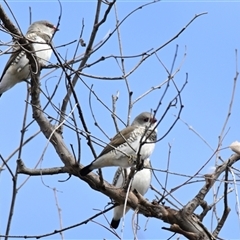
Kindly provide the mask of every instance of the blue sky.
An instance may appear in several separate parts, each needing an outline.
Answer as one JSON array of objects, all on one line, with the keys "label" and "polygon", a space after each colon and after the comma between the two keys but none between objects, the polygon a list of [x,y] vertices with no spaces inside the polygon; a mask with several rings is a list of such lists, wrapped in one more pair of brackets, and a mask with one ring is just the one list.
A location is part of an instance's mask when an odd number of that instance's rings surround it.
[{"label": "blue sky", "polygon": [[[158,52],[158,56],[167,68],[171,68],[177,44],[178,50],[174,71],[180,66],[186,53],[184,64],[174,78],[179,87],[184,83],[188,72],[188,83],[182,93],[183,111],[180,118],[193,127],[208,143],[212,148],[216,150],[220,133],[227,115],[233,87],[233,80],[236,73],[236,60],[235,49],[240,50],[239,12],[240,6],[238,2],[163,1],[148,6],[131,15],[120,27],[123,54],[128,56],[142,53],[162,45],[178,33],[196,14],[207,12],[207,14],[198,18],[175,40]],[[111,200],[101,194],[90,189],[86,183],[74,177],[65,182],[58,182],[67,178],[67,174],[53,176],[31,177],[18,192],[10,235],[40,235],[60,228],[53,188],[57,189],[58,202],[61,209],[63,228],[79,223],[104,209]],[[216,158],[210,148],[180,120],[172,131],[161,141],[156,144],[156,148],[151,158],[154,169],[166,170],[170,143],[171,151],[169,171],[180,175],[169,174],[167,185],[168,191],[188,180],[183,175],[193,176],[210,158],[209,163],[203,168],[197,178],[197,182],[183,187],[174,192],[173,196],[184,205],[195,196],[204,183],[203,175],[211,172],[211,167],[215,165]],[[19,146],[26,94],[26,83],[21,83],[2,95],[0,102],[1,115],[0,122],[0,152],[5,159]],[[96,1],[63,1],[60,28],[54,38],[55,47],[79,39],[83,18],[84,24],[83,40],[87,42],[91,32],[96,6]],[[29,7],[31,7],[33,21],[45,19],[57,24],[60,9],[57,1],[27,1],[23,2],[9,1],[9,4],[24,34],[29,26]],[[158,85],[167,79],[167,74],[156,57],[152,55],[128,79],[134,100],[152,87]],[[119,99],[117,103],[117,114],[126,122],[127,118],[128,96],[124,81],[106,81],[82,77],[89,86],[93,85],[94,92],[108,107],[112,107],[111,96],[119,91]],[[90,222],[85,225],[64,232],[65,239],[114,239],[114,235],[96,223]],[[4,234],[9,210],[12,188],[11,176],[5,169],[0,175],[0,213],[1,217],[0,234]],[[224,239],[240,239],[240,226],[236,208],[236,196],[234,191],[229,194],[230,215],[219,236]],[[141,216],[138,237],[142,239],[166,239],[172,234],[160,228],[170,226],[156,219],[149,219],[145,232],[146,218]],[[222,148],[228,147],[233,141],[239,140],[240,112],[238,106],[240,99],[238,83],[233,106]],[[33,168],[39,160],[48,141],[40,134],[23,148],[22,159],[27,167]],[[76,90],[91,132],[95,136],[107,142],[107,138],[96,127],[89,108],[89,92],[79,80]],[[99,124],[110,138],[116,133],[110,112],[92,96],[93,110]],[[99,76],[119,76],[123,75],[115,60],[111,58],[84,70],[84,73]],[[156,108],[164,88],[154,92],[135,104],[132,111],[131,120],[141,112]],[[119,55],[118,42],[116,32],[108,42],[89,59],[90,64],[102,56]],[[49,145],[41,163],[41,168],[63,166],[52,146]],[[127,14],[146,2],[142,1],[118,1],[117,6],[119,20],[123,19]],[[100,28],[95,43],[101,41],[116,25],[113,9],[105,24]],[[171,109],[158,128],[160,138],[175,119],[178,109]],[[47,85],[49,92],[53,90],[60,76],[61,71],[56,71],[42,80],[42,90]],[[84,138],[82,138],[81,163],[85,165],[91,162],[93,158]],[[77,149],[76,133],[65,127],[63,137],[68,147],[71,143]],[[77,44],[71,44],[57,50],[62,57],[71,60]],[[125,220],[124,239],[133,239],[131,221],[133,212],[129,212]],[[172,86],[157,113],[157,118],[160,119],[167,105],[176,93]],[[56,106],[62,103],[62,99],[65,95],[65,81],[63,78],[53,101]],[[202,221],[210,231],[216,227],[216,220],[211,224],[211,213]],[[139,59],[125,59],[126,73],[138,63]],[[105,180],[111,181],[116,168],[103,169]],[[26,134],[26,138],[38,131],[39,127],[35,122],[29,128]],[[228,148],[219,153],[225,161],[232,153]],[[160,182],[164,185],[166,177],[165,173],[155,171]],[[8,163],[14,173],[15,171],[17,154]],[[53,117],[57,117],[57,113],[50,105],[45,111]],[[9,56],[0,56],[0,64],[2,71]],[[94,219],[101,224],[108,226],[105,218],[102,216]],[[1,41],[11,41],[10,37],[2,32],[0,34]],[[161,192],[164,191],[153,177],[152,185]],[[213,191],[210,191],[206,199],[210,205],[213,201]],[[149,190],[146,196],[149,200],[155,199],[155,193]],[[223,203],[221,200],[218,204],[218,218],[222,213]],[[26,176],[20,175],[18,179],[19,186],[25,181]],[[28,109],[27,122],[32,120],[31,108]],[[60,235],[53,235],[44,239],[59,239]],[[112,212],[107,212],[106,217],[111,222]],[[13,20],[5,4],[2,3],[9,16]],[[78,50],[79,55],[84,52],[84,47]],[[57,63],[54,55],[51,59],[52,63]],[[47,99],[41,96],[43,106]],[[121,237],[121,227],[116,231]],[[96,146],[97,154],[102,150]],[[50,71],[43,70],[42,76]],[[179,208],[179,204],[169,197]],[[222,187],[218,196],[222,196]],[[239,169],[239,162],[234,166]],[[72,110],[68,107],[67,114]],[[119,127],[124,128],[120,122]],[[1,51],[6,48],[1,46]]]}]

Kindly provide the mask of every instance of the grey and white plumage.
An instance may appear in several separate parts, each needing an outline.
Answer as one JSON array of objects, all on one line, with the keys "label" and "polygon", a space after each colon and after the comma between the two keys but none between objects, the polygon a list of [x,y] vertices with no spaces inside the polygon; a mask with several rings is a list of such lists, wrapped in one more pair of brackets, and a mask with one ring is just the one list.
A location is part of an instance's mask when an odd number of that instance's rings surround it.
[{"label": "grey and white plumage", "polygon": [[[136,189],[141,195],[145,195],[148,190],[151,183],[152,175],[150,160],[149,158],[144,160],[144,166],[145,168],[137,172],[134,176],[132,183],[131,190],[132,190]],[[117,206],[114,208],[113,217],[111,223],[111,227],[115,229],[119,226],[120,221],[123,216],[124,208],[124,204]],[[123,187],[124,183],[124,169],[119,167],[116,172],[113,181],[113,185],[117,187]],[[130,207],[126,206],[125,213],[125,214],[129,211]],[[130,171],[130,167],[125,170],[127,171],[127,175],[129,175]]]},{"label": "grey and white plumage", "polygon": [[153,151],[155,146],[155,142],[157,138],[157,129],[155,129],[156,123],[157,121],[153,114],[147,112],[143,112],[136,117],[131,125],[127,127],[114,136],[110,143],[105,147],[96,160],[95,160],[90,164],[80,170],[80,175],[84,176],[91,172],[92,170],[105,167],[115,166],[119,166],[125,168],[133,166],[136,162],[138,152],[140,147],[141,161],[149,158]]},{"label": "grey and white plumage", "polygon": [[[4,69],[2,75],[0,79],[0,95],[11,88],[18,83],[22,81],[27,80],[30,76],[29,61],[27,57],[26,58],[26,53],[21,46],[15,44],[12,49],[13,52]],[[51,57],[52,51],[51,47],[49,45],[51,42],[53,34],[58,30],[53,24],[45,20],[41,20],[43,21],[38,21],[31,24],[25,36],[27,40],[31,41],[34,51],[33,56],[36,56],[39,62],[39,65],[42,66],[46,65]]]}]

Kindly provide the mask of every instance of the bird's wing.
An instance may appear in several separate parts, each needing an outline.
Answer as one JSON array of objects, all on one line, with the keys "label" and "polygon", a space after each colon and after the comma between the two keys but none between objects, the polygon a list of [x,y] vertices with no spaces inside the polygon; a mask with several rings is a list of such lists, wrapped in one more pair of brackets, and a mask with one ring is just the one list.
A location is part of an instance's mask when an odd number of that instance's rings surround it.
[{"label": "bird's wing", "polygon": [[[7,63],[6,64],[1,76],[0,81],[0,83],[4,75],[12,63],[18,56],[24,52],[17,42],[16,41],[12,48],[13,52],[10,57]],[[33,34],[29,34],[27,35],[26,36],[26,37],[32,40],[35,40],[36,33],[35,35]],[[24,53],[23,55],[25,55]]]},{"label": "bird's wing", "polygon": [[120,182],[120,177],[123,178],[123,174],[124,174],[123,168],[119,167],[115,173],[114,177],[113,178],[112,184],[115,186]]},{"label": "bird's wing", "polygon": [[127,127],[115,135],[111,141],[103,150],[98,157],[99,157],[107,153],[116,148],[120,145],[124,143],[130,136],[132,132],[135,128],[135,126],[129,126]]},{"label": "bird's wing", "polygon": [[121,167],[119,167],[115,173],[114,177],[113,178],[112,184],[117,187],[123,187],[124,181],[123,179],[125,179],[125,171],[123,170],[126,170],[126,174],[128,175],[130,171],[130,169],[128,168],[125,169]]},{"label": "bird's wing", "polygon": [[10,57],[6,64],[1,76],[0,81],[0,83],[2,79],[7,70],[11,64],[21,52],[21,48],[16,44],[12,47],[13,51],[13,52]]},{"label": "bird's wing", "polygon": [[[6,64],[1,76],[0,81],[0,83],[4,75],[12,63],[19,55],[20,54],[22,54],[22,56],[26,55],[22,53],[25,53],[23,49],[17,44],[15,43],[12,49],[13,49],[13,52],[10,57],[7,63]],[[50,42],[51,38],[46,34],[39,32],[37,34],[32,32],[33,33],[28,33],[26,36],[27,39],[32,41],[36,41],[37,40],[37,36],[41,37],[41,38],[47,42]],[[26,66],[22,66],[22,70],[24,67]]]},{"label": "bird's wing", "polygon": [[51,37],[48,35],[44,33],[40,32],[37,33],[38,37],[42,38],[46,43],[50,43],[51,41]]}]

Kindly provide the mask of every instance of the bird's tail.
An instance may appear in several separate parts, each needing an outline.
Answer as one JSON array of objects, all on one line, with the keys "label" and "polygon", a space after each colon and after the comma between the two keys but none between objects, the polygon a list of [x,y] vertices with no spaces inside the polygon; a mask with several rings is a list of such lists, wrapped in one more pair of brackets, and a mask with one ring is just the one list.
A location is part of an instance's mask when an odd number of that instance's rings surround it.
[{"label": "bird's tail", "polygon": [[111,222],[111,227],[115,229],[117,229],[119,225],[120,221],[120,219],[116,220],[113,218]]},{"label": "bird's tail", "polygon": [[80,170],[80,174],[81,176],[85,176],[91,172],[92,171],[91,166],[93,164],[89,164],[91,165],[88,165]]}]

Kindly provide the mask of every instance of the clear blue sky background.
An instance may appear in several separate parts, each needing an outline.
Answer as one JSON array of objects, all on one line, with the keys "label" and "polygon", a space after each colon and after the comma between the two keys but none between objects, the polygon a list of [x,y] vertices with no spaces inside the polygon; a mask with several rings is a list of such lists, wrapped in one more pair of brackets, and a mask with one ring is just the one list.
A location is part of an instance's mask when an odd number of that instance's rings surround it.
[{"label": "clear blue sky background", "polygon": [[[240,52],[240,2],[216,2],[162,1],[138,11],[126,20],[120,28],[124,55],[135,55],[160,46],[177,34],[195,15],[204,12],[209,12],[196,20],[175,40],[157,54],[168,69],[170,70],[177,44],[179,46],[175,69],[176,70],[182,61],[186,47],[186,59],[175,79],[179,86],[184,83],[186,74],[188,73],[188,83],[182,94],[184,107],[181,118],[194,128],[208,143],[212,148],[216,150],[220,133],[228,111],[236,68],[235,48]],[[111,201],[107,197],[90,189],[87,184],[74,177],[63,183],[57,181],[67,179],[67,174],[54,176],[31,177],[18,193],[10,235],[39,235],[59,229],[59,219],[52,187],[56,188],[59,205],[61,209],[63,227],[67,227],[87,219],[101,210]],[[151,159],[154,168],[163,170],[167,168],[169,145],[172,145],[169,172],[192,176],[212,157],[213,151],[195,134],[186,127],[182,122],[178,121],[171,133],[157,144]],[[26,91],[26,84],[22,83],[4,94],[0,100],[1,115],[0,120],[0,152],[5,159],[19,146]],[[96,5],[96,1],[62,1],[63,9],[59,32],[55,35],[54,42],[56,47],[78,39],[81,29],[83,18],[85,25],[83,38],[87,43],[92,28]],[[10,6],[24,34],[29,26],[29,7],[31,7],[33,21],[45,19],[57,24],[59,13],[59,4],[55,1],[9,1]],[[155,56],[142,63],[140,68],[128,78],[134,100],[150,88],[159,84],[167,78],[167,74]],[[89,86],[94,85],[94,91],[103,102],[111,108],[111,95],[120,92],[120,97],[117,103],[117,113],[126,123],[128,102],[126,87],[124,81],[105,81],[87,78],[83,78]],[[115,239],[114,235],[96,223],[90,222],[85,225],[64,232],[65,239]],[[0,174],[0,233],[5,234],[7,216],[9,212],[12,189],[12,183],[10,173],[6,170]],[[172,194],[183,206],[195,196],[204,183],[203,175],[210,172],[217,158],[213,157],[196,178],[197,182],[181,188]],[[156,219],[149,219],[145,232],[146,217],[140,217],[138,237],[142,239],[166,239],[172,234],[160,228],[170,226]],[[240,239],[240,223],[237,216],[235,192],[229,194],[230,215],[219,236],[224,239]],[[238,84],[231,116],[227,126],[228,131],[223,142],[223,147],[227,147],[234,141],[239,139],[239,131],[240,113],[239,108],[240,90]],[[27,166],[33,168],[40,158],[47,141],[41,133],[23,149],[22,159]],[[100,125],[110,137],[116,134],[110,113],[92,96],[93,111]],[[92,134],[106,141],[108,140],[94,125],[88,105],[89,92],[80,81],[76,89]],[[114,60],[109,59],[83,71],[86,73],[101,76],[121,76],[122,74]],[[163,92],[161,88],[134,105],[131,119],[143,111],[155,109]],[[89,64],[103,56],[120,55],[116,34],[96,53],[91,57]],[[121,20],[131,11],[145,2],[142,1],[119,1],[117,4],[119,20]],[[41,164],[42,168],[62,166],[52,146],[49,146]],[[115,28],[114,10],[112,11],[107,20],[98,33],[96,43],[103,39],[106,34]],[[177,109],[172,109],[159,127],[159,138],[165,133],[174,119]],[[189,178],[170,174],[168,178],[167,187],[168,191],[184,182]],[[93,156],[82,138],[81,161],[84,165],[92,161]],[[131,220],[133,212],[128,212],[125,222],[124,239],[133,239]],[[57,49],[59,53],[69,61],[75,49],[75,44]],[[77,148],[76,136],[73,131],[66,129],[63,135],[67,145],[72,144]],[[65,95],[64,78],[53,101],[58,107]],[[156,115],[159,120],[169,101],[175,93],[172,87]],[[56,71],[46,83],[50,92],[53,89],[61,73]],[[216,227],[216,220],[211,226],[211,213],[202,221],[210,231]],[[125,64],[127,72],[135,66],[139,59],[126,59]],[[103,169],[104,177],[111,182],[115,168]],[[35,122],[27,131],[26,137],[30,136],[38,130],[38,126]],[[225,161],[232,153],[228,148],[220,151],[220,155]],[[164,172],[155,172],[159,180],[164,184],[166,176]],[[9,165],[15,172],[17,154],[9,161]],[[0,69],[5,67],[8,56],[0,56]],[[0,41],[11,41],[10,36],[0,32]],[[99,223],[108,226],[106,219],[102,216],[94,220]],[[50,107],[46,110],[52,117],[58,117],[56,112]],[[149,190],[146,196],[149,200],[155,199],[155,193]],[[211,190],[206,199],[210,205],[213,201],[213,193]],[[218,209],[218,218],[222,215],[223,203],[221,200]],[[154,178],[152,184],[161,192],[163,191]],[[18,181],[18,185],[25,181],[26,176],[20,175]],[[27,122],[32,121],[32,113],[28,111]],[[44,239],[59,239],[60,235],[54,235]],[[111,222],[112,212],[107,212],[106,217]],[[56,64],[56,59],[53,55],[51,62]],[[45,78],[42,82],[42,87],[45,91]],[[96,152],[100,152],[101,148],[96,145]],[[169,197],[177,206],[181,207],[176,201]],[[218,197],[223,196],[221,187]],[[121,235],[121,226],[116,232]],[[1,1],[5,9],[9,13],[5,4]],[[80,48],[78,54],[85,50]],[[49,71],[44,69],[42,75]],[[42,97],[43,104],[46,100]]]}]

